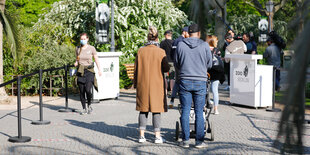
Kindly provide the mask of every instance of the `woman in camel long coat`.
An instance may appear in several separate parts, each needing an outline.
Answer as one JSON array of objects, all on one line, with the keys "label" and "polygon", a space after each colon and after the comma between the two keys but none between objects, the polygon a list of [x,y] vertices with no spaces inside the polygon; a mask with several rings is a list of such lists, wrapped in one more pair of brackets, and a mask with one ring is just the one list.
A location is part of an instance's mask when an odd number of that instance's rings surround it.
[{"label": "woman in camel long coat", "polygon": [[135,72],[134,85],[136,89],[136,110],[140,111],[139,118],[140,137],[139,140],[140,143],[145,142],[144,132],[146,128],[148,113],[152,111],[153,119],[153,125],[155,133],[155,143],[163,143],[164,139],[160,135],[160,125],[161,119],[160,112],[167,112],[167,107],[165,90],[164,73],[169,71],[169,66],[167,58],[164,50],[159,47],[158,38],[158,33],[156,28],[151,26],[149,29],[148,39],[148,43],[143,47],[139,49],[136,57],[135,66]]}]

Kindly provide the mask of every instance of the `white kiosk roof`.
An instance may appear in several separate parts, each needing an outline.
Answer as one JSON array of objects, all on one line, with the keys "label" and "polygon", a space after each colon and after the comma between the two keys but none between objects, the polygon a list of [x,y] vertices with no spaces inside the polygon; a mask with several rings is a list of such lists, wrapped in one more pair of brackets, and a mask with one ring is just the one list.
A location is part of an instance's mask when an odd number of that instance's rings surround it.
[{"label": "white kiosk roof", "polygon": [[114,57],[122,55],[122,52],[97,52],[98,57]]},{"label": "white kiosk roof", "polygon": [[236,59],[240,59],[253,60],[262,59],[263,57],[262,55],[258,55],[246,54],[228,54],[224,56],[226,57],[224,58]]}]

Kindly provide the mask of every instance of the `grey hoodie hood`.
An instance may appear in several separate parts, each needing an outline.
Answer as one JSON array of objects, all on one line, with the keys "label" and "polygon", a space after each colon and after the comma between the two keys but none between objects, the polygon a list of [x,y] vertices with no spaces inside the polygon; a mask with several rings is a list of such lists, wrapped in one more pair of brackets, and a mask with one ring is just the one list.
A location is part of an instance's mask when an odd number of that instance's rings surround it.
[{"label": "grey hoodie hood", "polygon": [[179,79],[182,80],[192,80],[203,81],[207,81],[207,70],[212,67],[212,56],[209,44],[198,38],[187,38],[178,44],[175,56],[175,65],[179,70]]},{"label": "grey hoodie hood", "polygon": [[205,43],[204,41],[198,38],[190,37],[192,38],[185,38],[183,41],[184,43],[192,49],[198,47],[200,44]]}]

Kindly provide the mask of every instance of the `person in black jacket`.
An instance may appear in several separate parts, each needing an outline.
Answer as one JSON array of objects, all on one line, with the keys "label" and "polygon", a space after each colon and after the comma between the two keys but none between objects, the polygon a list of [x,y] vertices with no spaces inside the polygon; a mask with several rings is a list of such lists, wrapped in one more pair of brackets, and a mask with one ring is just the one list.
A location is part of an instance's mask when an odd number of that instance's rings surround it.
[{"label": "person in black jacket", "polygon": [[172,46],[173,42],[172,37],[172,31],[170,30],[168,30],[164,32],[165,40],[161,41],[160,46],[160,48],[164,49],[167,56],[168,61],[170,66],[170,70],[168,74],[166,75],[165,73],[165,81],[167,88],[166,88],[169,92],[169,89],[172,89],[174,82],[175,71],[173,63],[171,56]]},{"label": "person in black jacket", "polygon": [[213,94],[214,110],[214,114],[219,114],[218,107],[219,99],[218,90],[218,86],[220,82],[222,85],[225,80],[224,67],[223,61],[221,59],[221,52],[217,49],[217,45],[218,41],[217,37],[212,35],[208,35],[210,36],[207,36],[207,41],[209,44],[210,48],[212,52],[213,59],[212,68],[207,72],[210,74],[211,86],[211,91]]},{"label": "person in black jacket", "polygon": [[161,41],[160,46],[160,48],[164,49],[166,53],[168,60],[168,62],[173,62],[171,55],[172,47],[172,45],[174,41],[172,39],[172,32],[171,30],[167,30],[166,32],[165,30],[164,37],[165,35],[165,40]]},{"label": "person in black jacket", "polygon": [[[175,62],[174,58],[175,58],[176,49],[178,44],[184,40],[184,39],[189,37],[188,28],[189,27],[184,27],[182,30],[182,35],[181,35],[176,39],[174,41],[172,46],[172,50],[170,54],[171,58],[172,58],[173,62]],[[174,104],[174,100],[176,96],[179,91],[178,78],[179,71],[175,68],[175,83],[174,83],[171,95],[171,99],[169,104],[169,108],[172,108]]]}]

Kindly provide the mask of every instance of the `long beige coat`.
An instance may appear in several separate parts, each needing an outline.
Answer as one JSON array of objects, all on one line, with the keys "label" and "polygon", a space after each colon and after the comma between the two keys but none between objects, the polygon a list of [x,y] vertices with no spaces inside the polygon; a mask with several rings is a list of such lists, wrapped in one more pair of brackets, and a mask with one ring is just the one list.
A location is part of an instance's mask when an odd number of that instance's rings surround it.
[{"label": "long beige coat", "polygon": [[140,48],[138,51],[135,62],[134,83],[136,90],[136,110],[143,112],[167,112],[167,105],[165,89],[164,72],[169,72],[169,66],[167,58],[164,50],[154,45],[148,45],[148,46]]}]

